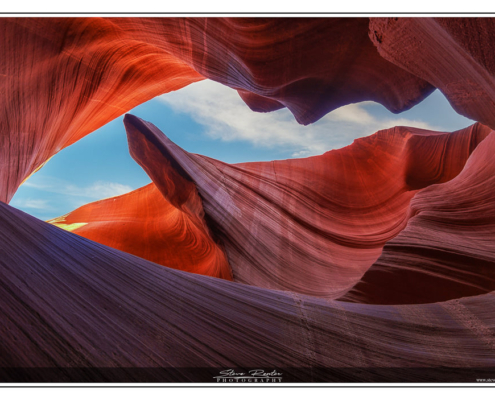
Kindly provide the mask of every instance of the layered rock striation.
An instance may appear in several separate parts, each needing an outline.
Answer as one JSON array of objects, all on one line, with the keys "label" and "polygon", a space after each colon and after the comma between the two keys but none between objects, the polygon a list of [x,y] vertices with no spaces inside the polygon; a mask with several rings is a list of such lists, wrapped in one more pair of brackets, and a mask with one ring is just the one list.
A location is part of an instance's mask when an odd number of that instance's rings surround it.
[{"label": "layered rock striation", "polygon": [[97,242],[171,268],[230,280],[232,275],[224,249],[212,235],[204,221],[202,207],[196,192],[191,196],[198,206],[197,213],[186,213],[166,200],[155,185],[152,183],[146,186],[127,194],[99,201],[85,205],[64,216],[48,221],[51,224]]},{"label": "layered rock striation", "polygon": [[[409,203],[418,191],[428,186],[449,181],[460,173],[471,153],[492,130],[480,124],[452,133],[444,133],[401,127],[379,132],[371,136],[357,140],[350,146],[310,158],[258,163],[228,164],[206,157],[189,153],[178,147],[153,125],[131,115],[124,117],[131,155],[144,168],[166,201],[190,214],[193,207],[201,207],[201,219],[224,246],[235,280],[247,284],[329,298],[341,297],[354,285],[381,254],[383,246],[404,228],[410,216]],[[65,216],[64,223],[88,224],[75,229],[74,233],[97,240],[99,231],[105,237],[99,224],[93,224],[100,219],[118,224],[122,240],[112,247],[127,251],[124,241],[135,244],[133,238],[140,233],[131,225],[123,226],[118,215],[104,207],[126,209],[119,202],[138,195],[144,188],[128,195],[88,205]],[[156,252],[167,252],[161,242],[169,239],[153,231],[155,240],[139,248],[154,247]],[[94,218],[80,213],[85,207],[91,209],[100,204]],[[199,205],[187,205],[189,193],[197,191],[199,197],[194,197]],[[154,228],[172,233],[174,226],[153,224]],[[158,217],[145,213],[139,217],[151,224]],[[136,208],[147,210],[150,205],[136,201]],[[113,242],[105,240],[100,242],[111,246],[119,235],[113,235]],[[179,250],[188,250],[188,241]]]},{"label": "layered rock striation", "polygon": [[[285,378],[296,381],[447,382],[492,378],[495,365],[494,237],[495,209],[493,153],[495,149],[494,22],[489,18],[1,18],[0,23],[0,271],[0,374],[3,381],[211,381],[219,370],[231,368],[281,368]],[[311,158],[231,165],[180,149],[153,125],[129,114],[124,119],[131,154],[154,182],[126,195],[91,203],[47,224],[7,205],[20,184],[60,150],[145,101],[207,77],[235,89],[253,111],[270,112],[287,106],[299,123],[310,124],[340,106],[366,100],[377,101],[395,113],[411,108],[438,87],[458,113],[480,122],[451,134],[397,126],[354,141],[352,145]]]},{"label": "layered rock striation", "polygon": [[433,90],[432,86],[382,58],[368,38],[368,18],[341,19],[175,18],[0,18],[0,46],[3,52],[0,67],[0,201],[9,202],[20,184],[57,152],[134,107],[158,95],[176,90],[206,77],[239,90],[242,97],[254,111],[268,111],[288,106],[299,122],[306,124],[316,121],[328,112],[345,104],[367,100],[380,102],[394,112],[410,108]]},{"label": "layered rock striation", "polygon": [[91,241],[36,219],[0,202],[0,252],[0,317],[2,321],[0,372],[3,381],[50,381],[103,382],[111,381],[176,382],[213,381],[219,371],[230,368],[272,368],[282,373],[283,382],[297,381],[378,382],[444,382],[469,381],[486,376],[495,366],[495,344],[491,333],[495,327],[495,303],[492,293],[434,304],[401,306],[365,305],[326,300],[294,293],[260,288],[170,269]]}]

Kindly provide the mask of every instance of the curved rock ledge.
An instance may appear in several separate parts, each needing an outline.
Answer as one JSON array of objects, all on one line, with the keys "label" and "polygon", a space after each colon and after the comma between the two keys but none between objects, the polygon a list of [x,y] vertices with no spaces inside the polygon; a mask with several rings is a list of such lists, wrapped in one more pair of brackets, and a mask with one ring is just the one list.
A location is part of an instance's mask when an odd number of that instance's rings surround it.
[{"label": "curved rock ledge", "polygon": [[495,167],[492,161],[495,147],[495,137],[492,132],[474,151],[460,174],[449,182],[441,185],[434,185],[419,192],[411,201],[409,213],[410,219],[406,227],[400,234],[385,245],[382,255],[366,273],[361,280],[342,300],[356,301],[363,303],[386,304],[430,303],[486,293],[495,290],[495,248],[493,241],[495,230]]},{"label": "curved rock ledge", "polygon": [[207,77],[241,91],[241,96],[253,110],[268,111],[287,106],[300,122],[306,124],[316,121],[328,112],[345,104],[367,100],[378,101],[396,113],[409,108],[432,92],[432,86],[382,58],[367,36],[368,18],[321,19],[197,18],[0,18],[0,47],[2,51],[0,68],[0,200],[8,203],[21,183],[54,154],[134,107],[158,95],[175,90]]},{"label": "curved rock ledge", "polygon": [[[169,370],[141,370],[141,381],[198,381],[197,373],[173,368],[201,367],[227,368],[261,366],[282,369],[286,380],[307,381],[463,381],[470,369],[495,367],[495,343],[491,334],[495,327],[495,301],[492,293],[443,303],[407,306],[376,306],[330,301],[282,291],[274,291],[170,269],[85,239],[36,219],[0,202],[0,252],[0,317],[2,321],[1,367],[72,368],[67,372],[60,370],[61,377],[78,367],[96,368],[101,367],[165,367]],[[78,377],[79,381],[113,380],[112,370],[102,369],[98,374]],[[121,380],[134,381],[132,371]],[[291,375],[290,367],[299,367],[297,375]]]},{"label": "curved rock ledge", "polygon": [[[433,184],[447,182],[459,174],[470,154],[491,130],[479,124],[453,133],[442,133],[402,127],[381,131],[371,136],[357,140],[350,146],[314,157],[281,161],[237,164],[232,165],[184,151],[173,143],[154,125],[128,114],[124,119],[131,155],[145,170],[168,201],[172,203],[188,191],[170,183],[172,176],[181,176],[184,181],[197,188],[205,211],[205,219],[217,238],[223,243],[236,281],[266,288],[288,290],[315,296],[334,298],[341,296],[353,286],[380,255],[384,245],[404,228],[407,222],[409,202],[418,190]],[[85,222],[73,217],[72,222]]]},{"label": "curved rock ledge", "polygon": [[[40,368],[53,368],[67,381],[198,381],[198,372],[190,368],[275,368],[296,381],[455,382],[493,376],[495,365],[495,245],[495,192],[493,155],[495,147],[495,20],[490,18],[303,18],[0,18],[0,315],[0,380],[20,381],[13,368],[30,368],[29,382],[43,381],[36,375]],[[151,124],[129,115],[124,118],[131,154],[152,178],[153,183],[126,195],[89,204],[52,222],[79,235],[35,219],[7,205],[20,184],[57,152],[134,107],[158,95],[178,89],[207,77],[235,89],[253,111],[270,112],[287,106],[299,123],[310,124],[340,106],[366,100],[376,101],[395,113],[412,107],[438,87],[458,113],[480,122],[451,134],[398,126],[355,141],[351,146],[306,159],[230,165],[180,149]],[[140,368],[140,379],[124,369]],[[121,369],[124,376],[114,376],[114,368]],[[76,379],[68,374],[84,369]]]},{"label": "curved rock ledge", "polygon": [[428,82],[442,91],[454,109],[460,114],[489,126],[495,130],[495,59],[493,55],[495,51],[495,43],[492,36],[495,31],[495,20],[491,18],[371,18],[369,35],[382,57]]},{"label": "curved rock ledge", "polygon": [[[171,268],[231,280],[232,273],[222,246],[213,239],[208,228],[198,214],[188,214],[167,201],[153,183],[127,194],[87,204],[63,216],[46,222],[97,242]],[[198,199],[201,213],[202,209],[199,198]]]}]

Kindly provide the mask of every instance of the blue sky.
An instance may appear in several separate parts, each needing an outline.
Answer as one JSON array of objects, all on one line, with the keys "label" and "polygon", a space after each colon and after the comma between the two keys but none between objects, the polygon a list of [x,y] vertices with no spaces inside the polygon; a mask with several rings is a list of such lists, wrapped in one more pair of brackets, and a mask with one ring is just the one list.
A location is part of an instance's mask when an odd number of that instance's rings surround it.
[{"label": "blue sky", "polygon": [[[356,138],[372,134],[378,130],[400,125],[444,131],[453,131],[470,125],[475,122],[456,114],[440,91],[436,91],[421,103],[409,111],[396,115],[391,113],[379,104],[371,102],[358,103],[339,108],[312,125],[300,126],[287,109],[265,114],[254,113],[246,106],[235,91],[212,81],[202,81],[177,91],[160,96],[135,108],[129,112],[156,125],[173,141],[188,151],[209,156],[230,163],[283,159],[321,154],[326,151],[348,145]],[[126,193],[150,183],[149,177],[129,155],[126,135],[121,116],[55,155],[45,166],[26,181],[18,190],[10,204],[40,219],[45,220],[63,215],[89,202]]]}]

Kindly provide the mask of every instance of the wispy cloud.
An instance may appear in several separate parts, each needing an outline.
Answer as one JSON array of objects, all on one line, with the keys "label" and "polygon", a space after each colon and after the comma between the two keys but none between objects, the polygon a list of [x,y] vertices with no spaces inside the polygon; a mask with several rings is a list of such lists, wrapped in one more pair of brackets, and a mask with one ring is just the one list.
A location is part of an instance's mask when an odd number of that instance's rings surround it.
[{"label": "wispy cloud", "polygon": [[32,209],[37,210],[48,211],[52,209],[51,207],[46,200],[26,198],[24,199],[13,199],[13,200],[10,205],[20,209]]},{"label": "wispy cloud", "polygon": [[133,190],[132,187],[118,183],[113,182],[97,181],[88,186],[78,186],[60,179],[44,177],[43,179],[39,179],[35,182],[30,181],[26,181],[23,186],[40,190],[47,192],[60,194],[66,196],[71,196],[80,198],[84,198],[84,201],[89,201],[112,197],[127,193]]},{"label": "wispy cloud", "polygon": [[401,125],[434,130],[439,129],[425,122],[394,117],[378,118],[369,113],[365,107],[375,103],[366,102],[348,105],[333,111],[317,122],[308,126],[299,125],[288,110],[284,109],[269,113],[256,113],[251,111],[240,98],[236,91],[215,82],[207,80],[190,85],[179,91],[163,95],[158,98],[176,112],[185,113],[205,127],[205,133],[211,138],[226,141],[244,141],[260,147],[284,149],[291,152],[293,157],[303,157],[320,154],[326,151],[349,145],[354,139],[372,134],[379,130]]},{"label": "wispy cloud", "polygon": [[34,175],[20,187],[10,203],[10,205],[43,220],[51,219],[64,214],[91,202],[128,193],[134,189],[130,186],[114,182],[102,181],[97,181],[88,185],[76,185],[62,179],[37,173]]}]

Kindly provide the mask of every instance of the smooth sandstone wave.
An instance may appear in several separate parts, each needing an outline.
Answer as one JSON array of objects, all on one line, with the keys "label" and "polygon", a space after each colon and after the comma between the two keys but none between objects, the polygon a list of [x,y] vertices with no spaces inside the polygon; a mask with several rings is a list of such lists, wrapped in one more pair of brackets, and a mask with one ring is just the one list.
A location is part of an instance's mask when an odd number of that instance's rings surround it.
[{"label": "smooth sandstone wave", "polygon": [[[365,100],[375,100],[395,112],[405,111],[439,87],[459,113],[482,122],[452,134],[400,127],[379,132],[342,149],[306,159],[230,165],[181,150],[151,124],[129,115],[125,119],[131,153],[154,183],[124,196],[85,205],[55,222],[79,236],[40,221],[0,202],[0,380],[50,381],[38,367],[53,367],[56,379],[72,381],[212,381],[212,372],[190,368],[282,368],[284,376],[300,381],[474,381],[495,369],[495,289],[493,240],[495,219],[493,168],[495,114],[493,20],[446,18],[297,19],[113,18],[1,18],[0,23],[0,200],[8,203],[22,181],[62,149],[144,101],[207,77],[235,89],[250,108],[261,113],[288,107],[300,123],[309,124],[339,106]],[[17,373],[14,367],[36,367]]]},{"label": "smooth sandstone wave", "polygon": [[[223,243],[235,281],[266,288],[288,290],[310,295],[331,298],[339,297],[353,286],[380,255],[384,245],[404,228],[407,222],[409,202],[418,190],[433,184],[447,182],[460,172],[471,153],[492,130],[480,124],[452,133],[442,133],[402,127],[381,131],[369,137],[358,139],[350,146],[310,158],[279,161],[236,164],[230,165],[204,156],[188,153],[174,144],[154,125],[128,114],[124,118],[131,155],[142,166],[165,197],[171,202],[180,191],[170,183],[170,176],[179,174],[196,187],[201,197],[207,222],[217,238]],[[73,222],[84,222],[74,217]]]},{"label": "smooth sandstone wave", "polygon": [[322,19],[198,18],[0,18],[0,46],[2,53],[0,66],[0,200],[8,203],[20,184],[57,152],[138,105],[158,95],[176,90],[206,77],[239,90],[242,97],[253,110],[266,112],[286,106],[293,112],[299,122],[306,124],[316,121],[328,112],[343,105],[365,100],[377,101],[396,112],[409,108],[432,92],[432,86],[382,58],[367,36],[369,20],[365,18]]},{"label": "smooth sandstone wave", "polygon": [[[288,292],[269,290],[170,269],[91,241],[41,221],[2,203],[0,207],[0,252],[0,315],[2,332],[0,370],[4,381],[137,381],[196,381],[215,382],[211,373],[230,368],[275,368],[282,372],[284,381],[361,381],[460,382],[486,376],[495,366],[495,343],[490,332],[495,329],[495,302],[493,293],[435,304],[403,306],[376,306],[330,301]],[[36,367],[18,371],[14,367]]]},{"label": "smooth sandstone wave", "polygon": [[[126,194],[85,205],[64,216],[48,221],[54,225],[94,241],[171,268],[230,280],[232,274],[224,250],[211,235],[201,216],[202,206],[197,214],[187,214],[167,201],[153,183],[144,187]],[[191,198],[201,205],[196,193]]]},{"label": "smooth sandstone wave", "polygon": [[134,107],[160,94],[179,89],[189,84],[204,78],[185,63],[156,46],[131,37],[110,19],[98,18],[0,18],[0,47],[2,51],[0,62],[0,174],[0,200],[8,203],[21,183],[56,153]]},{"label": "smooth sandstone wave", "polygon": [[304,125],[313,122],[332,110],[346,104],[367,100],[377,101],[396,113],[409,108],[439,87],[459,113],[495,128],[493,44],[489,35],[494,29],[492,19],[370,18],[270,19],[212,18],[0,18],[2,56],[0,63],[1,112],[0,119],[0,200],[8,203],[20,184],[57,152],[134,107],[160,94],[175,90],[207,77],[239,90],[241,96],[253,110],[266,112],[287,106]]},{"label": "smooth sandstone wave", "polygon": [[460,174],[449,182],[441,185],[434,185],[421,191],[412,199],[409,213],[411,218],[406,227],[399,235],[386,244],[380,257],[354,288],[342,300],[354,301],[363,303],[388,304],[431,303],[486,293],[495,290],[495,248],[493,241],[495,230],[495,166],[492,160],[495,147],[495,134],[491,133],[474,151]]},{"label": "smooth sandstone wave", "polygon": [[300,123],[307,124],[314,122],[329,112],[344,105],[366,100],[379,102],[393,112],[400,112],[415,105],[434,90],[430,84],[387,61],[380,56],[368,37],[369,18],[139,18],[120,18],[114,20],[119,27],[130,35],[165,50],[187,64],[203,76],[238,90],[241,96],[252,109],[259,111],[271,111],[286,106]]}]

